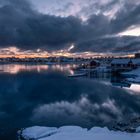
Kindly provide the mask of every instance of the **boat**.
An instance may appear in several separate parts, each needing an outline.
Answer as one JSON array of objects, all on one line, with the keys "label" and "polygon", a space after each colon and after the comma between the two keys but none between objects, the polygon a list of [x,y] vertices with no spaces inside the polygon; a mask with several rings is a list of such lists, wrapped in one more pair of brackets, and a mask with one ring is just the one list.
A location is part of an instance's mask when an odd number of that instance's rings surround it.
[{"label": "boat", "polygon": [[68,75],[68,77],[78,77],[87,76],[87,73],[76,73],[78,74]]}]

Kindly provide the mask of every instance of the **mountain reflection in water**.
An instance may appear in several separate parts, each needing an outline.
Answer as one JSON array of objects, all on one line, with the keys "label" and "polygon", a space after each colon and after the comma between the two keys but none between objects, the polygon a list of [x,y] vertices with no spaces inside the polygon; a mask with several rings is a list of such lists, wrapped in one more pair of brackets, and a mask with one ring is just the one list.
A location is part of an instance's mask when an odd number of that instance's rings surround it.
[{"label": "mountain reflection in water", "polygon": [[129,89],[128,87],[122,88],[114,86],[110,83],[115,81],[112,76],[106,78],[91,77],[93,78],[85,77],[71,78],[66,75],[74,73],[72,69],[76,65],[32,65],[6,64],[4,65],[0,65],[0,127],[0,139],[4,140],[5,139],[15,140],[16,135],[16,131],[21,128],[30,126],[35,125],[54,126],[71,125],[78,125],[84,127],[103,126],[107,126],[111,125],[115,121],[125,120],[131,118],[136,117],[140,115],[140,86],[132,84]]}]

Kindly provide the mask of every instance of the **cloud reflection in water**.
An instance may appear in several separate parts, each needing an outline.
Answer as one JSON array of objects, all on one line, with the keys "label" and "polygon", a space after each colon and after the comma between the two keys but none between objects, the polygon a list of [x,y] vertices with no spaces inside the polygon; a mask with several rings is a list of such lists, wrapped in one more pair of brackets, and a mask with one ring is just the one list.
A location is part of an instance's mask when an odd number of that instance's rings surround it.
[{"label": "cloud reflection in water", "polygon": [[26,70],[13,74],[9,73],[0,73],[0,126],[4,129],[14,129],[35,125],[59,126],[64,125],[79,125],[85,127],[91,127],[95,125],[109,125],[115,121],[119,120],[123,120],[128,117],[132,118],[132,117],[140,115],[140,94],[132,94],[133,91],[129,92],[128,90],[114,87],[108,84],[104,84],[104,83],[97,80],[95,81],[91,79],[83,78],[68,78],[65,72],[68,71],[69,67],[63,67],[63,71],[57,68],[45,67],[48,69],[39,72],[37,71],[38,67],[34,69],[32,65],[30,71]]}]

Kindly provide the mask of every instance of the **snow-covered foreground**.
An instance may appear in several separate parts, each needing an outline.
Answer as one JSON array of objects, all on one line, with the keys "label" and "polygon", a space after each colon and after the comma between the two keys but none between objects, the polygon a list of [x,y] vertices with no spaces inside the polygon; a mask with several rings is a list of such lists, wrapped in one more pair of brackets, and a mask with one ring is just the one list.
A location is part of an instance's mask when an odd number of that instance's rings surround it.
[{"label": "snow-covered foreground", "polygon": [[89,130],[80,127],[74,126],[67,126],[58,128],[42,127],[38,126],[34,126],[34,127],[27,128],[18,132],[19,136],[19,140],[20,140],[20,138],[27,140],[33,139],[38,140],[140,140],[140,127],[137,128],[135,133],[129,133],[117,131],[111,131],[106,128],[95,127]]}]

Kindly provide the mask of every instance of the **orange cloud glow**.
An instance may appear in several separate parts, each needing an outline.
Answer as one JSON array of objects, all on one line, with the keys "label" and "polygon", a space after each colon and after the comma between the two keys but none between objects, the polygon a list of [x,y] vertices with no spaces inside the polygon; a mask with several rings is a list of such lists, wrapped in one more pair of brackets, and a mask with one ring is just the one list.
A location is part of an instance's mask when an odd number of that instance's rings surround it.
[{"label": "orange cloud glow", "polygon": [[[110,56],[110,57],[114,56],[114,54],[110,53],[99,53],[89,52],[73,53],[69,52],[74,48],[74,45],[71,45],[68,49],[56,51],[49,53],[46,51],[39,49],[32,51],[34,50],[28,50],[24,51],[19,49],[16,47],[12,47],[0,49],[0,58],[12,57],[19,58],[34,58],[41,57],[39,58],[55,57],[63,56],[68,57],[83,57],[87,58],[94,57],[98,57],[102,56],[105,57]],[[125,54],[122,56],[126,57],[126,56],[129,57],[134,57],[134,54]],[[116,57],[117,56],[121,56],[123,55],[121,54],[115,54]]]}]

